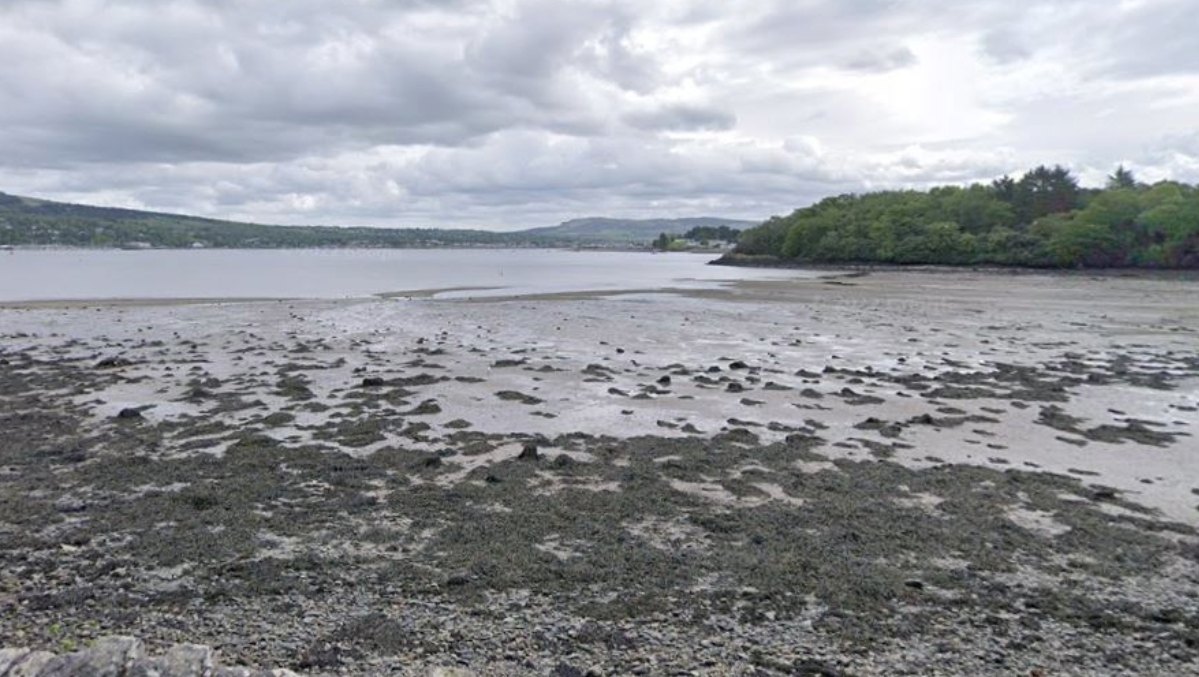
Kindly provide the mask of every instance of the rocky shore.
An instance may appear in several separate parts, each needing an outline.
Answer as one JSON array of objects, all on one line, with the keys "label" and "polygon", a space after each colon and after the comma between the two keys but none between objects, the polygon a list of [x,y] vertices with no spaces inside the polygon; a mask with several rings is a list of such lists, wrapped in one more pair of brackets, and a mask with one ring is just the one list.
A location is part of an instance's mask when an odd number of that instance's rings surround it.
[{"label": "rocky shore", "polygon": [[60,655],[45,651],[30,650],[26,648],[0,649],[0,674],[9,677],[263,677],[288,677],[296,673],[281,669],[256,671],[245,668],[221,666],[215,661],[212,648],[203,645],[181,644],[171,647],[161,656],[146,656],[141,642],[135,638],[114,636],[101,638],[85,649]]},{"label": "rocky shore", "polygon": [[0,644],[62,664],[138,636],[141,655],[178,656],[306,674],[633,674],[978,675],[1187,674],[1199,659],[1199,320],[1195,283],[1183,280],[878,273],[850,278],[741,284],[721,291],[556,299],[308,301],[127,306],[65,305],[0,308]]}]

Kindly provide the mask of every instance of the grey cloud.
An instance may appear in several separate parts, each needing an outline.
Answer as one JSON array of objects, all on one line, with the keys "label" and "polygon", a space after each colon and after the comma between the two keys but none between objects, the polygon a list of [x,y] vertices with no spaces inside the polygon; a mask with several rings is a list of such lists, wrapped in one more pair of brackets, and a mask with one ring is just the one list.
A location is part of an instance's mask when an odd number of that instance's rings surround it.
[{"label": "grey cloud", "polygon": [[884,72],[898,69],[913,65],[917,62],[917,57],[909,48],[901,46],[887,51],[863,51],[846,63],[845,67],[852,70],[875,72]]},{"label": "grey cloud", "polygon": [[736,123],[736,116],[728,111],[705,106],[682,104],[674,104],[650,110],[634,111],[625,115],[624,120],[629,124],[639,129],[654,131],[660,130],[679,131],[714,130],[725,130],[733,128]]},{"label": "grey cloud", "polygon": [[1024,59],[1032,54],[1031,48],[1027,46],[1025,39],[1013,30],[1007,29],[990,30],[982,36],[980,47],[983,53],[991,59],[1001,64],[1005,64]]},{"label": "grey cloud", "polygon": [[1105,71],[1124,77],[1137,77],[1172,74],[1199,74],[1199,52],[1196,48],[1195,34],[1199,29],[1199,4],[1190,0],[1165,0],[1143,5],[1110,26],[1112,35],[1107,46],[1109,50],[1104,56]]},{"label": "grey cloud", "polygon": [[[833,192],[986,179],[1045,161],[1100,167],[1125,159],[1148,172],[1196,179],[1195,78],[1199,66],[1188,27],[1199,24],[1199,5],[1189,0],[1155,0],[1145,3],[865,0],[696,0],[692,1],[402,0],[247,2],[224,0],[89,3],[60,0],[8,0],[0,12],[0,190],[271,222],[385,225],[539,225],[586,214],[643,216],[712,213],[751,218],[784,212]],[[962,83],[941,83],[941,59],[961,57]],[[923,100],[930,92],[969,104],[947,113]],[[970,54],[943,55],[936,48],[961,43]],[[959,128],[954,123],[972,115],[988,122]]]}]

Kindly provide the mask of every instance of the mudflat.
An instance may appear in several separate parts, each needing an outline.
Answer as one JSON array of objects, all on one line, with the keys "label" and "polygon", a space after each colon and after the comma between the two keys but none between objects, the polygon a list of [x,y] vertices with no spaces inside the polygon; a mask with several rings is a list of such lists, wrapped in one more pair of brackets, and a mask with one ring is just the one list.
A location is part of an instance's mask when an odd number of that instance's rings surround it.
[{"label": "mudflat", "polygon": [[356,301],[27,304],[0,308],[0,642],[63,652],[106,634],[137,635],[153,648],[183,641],[212,645],[226,663],[322,674],[427,674],[438,669],[493,674],[1187,674],[1199,658],[1199,281],[1152,278],[885,272],[859,276],[733,284],[724,288],[484,299],[390,298]]}]

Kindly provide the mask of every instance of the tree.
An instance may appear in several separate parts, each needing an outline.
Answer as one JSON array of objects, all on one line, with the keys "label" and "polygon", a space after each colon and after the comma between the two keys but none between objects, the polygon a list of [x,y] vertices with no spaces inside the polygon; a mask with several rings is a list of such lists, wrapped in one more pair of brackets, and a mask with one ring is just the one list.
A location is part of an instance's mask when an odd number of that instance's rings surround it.
[{"label": "tree", "polygon": [[1116,169],[1114,173],[1108,177],[1107,185],[1107,189],[1134,188],[1138,185],[1133,174],[1121,164]]},{"label": "tree", "polygon": [[1014,205],[1016,198],[1016,181],[1009,176],[1006,175],[992,182],[991,189],[995,196],[1000,200],[1010,205]]},{"label": "tree", "polygon": [[1061,221],[1054,229],[1048,241],[1048,247],[1057,264],[1064,267],[1105,267],[1122,265],[1125,255],[1118,238],[1110,227],[1078,220]]},{"label": "tree", "polygon": [[790,224],[789,217],[785,218],[776,216],[757,227],[746,230],[740,236],[736,250],[740,253],[755,255],[780,255],[783,250],[783,245]]},{"label": "tree", "polygon": [[1175,182],[1160,182],[1151,186],[1137,184],[1129,169],[1118,168],[1108,189],[1083,189],[1062,166],[1040,166],[1016,180],[1006,176],[985,185],[935,187],[927,191],[887,191],[831,197],[743,232],[736,251],[780,256],[810,262],[884,262],[935,264],[990,263],[1023,266],[1100,267],[1123,266],[1199,268],[1199,187]]},{"label": "tree", "polygon": [[1037,219],[1051,214],[1067,212],[1077,207],[1080,195],[1078,183],[1063,166],[1056,165],[1052,168],[1039,166],[1024,175],[1016,185],[1014,205],[1017,217],[1024,223],[1030,223]]},{"label": "tree", "polygon": [[672,238],[667,233],[663,232],[657,237],[652,246],[655,250],[665,251],[669,249]]}]

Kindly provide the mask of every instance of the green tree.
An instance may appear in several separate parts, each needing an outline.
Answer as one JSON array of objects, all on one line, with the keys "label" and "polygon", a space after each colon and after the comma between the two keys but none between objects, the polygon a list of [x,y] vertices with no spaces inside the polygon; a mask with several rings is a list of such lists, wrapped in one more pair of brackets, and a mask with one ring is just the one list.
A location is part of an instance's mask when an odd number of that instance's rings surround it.
[{"label": "green tree", "polygon": [[1063,220],[1055,226],[1047,242],[1048,249],[1056,264],[1063,267],[1105,267],[1121,265],[1125,260],[1125,254],[1118,237],[1109,226],[1077,220]]},{"label": "green tree", "polygon": [[1051,214],[1068,212],[1078,206],[1080,195],[1079,187],[1076,179],[1070,175],[1069,171],[1058,164],[1051,168],[1040,165],[1024,175],[1016,185],[1013,205],[1017,218],[1023,223],[1030,223],[1037,219]]},{"label": "green tree", "polygon": [[1116,169],[1113,174],[1108,176],[1107,185],[1107,189],[1129,189],[1137,187],[1137,183],[1132,172],[1125,168],[1122,163]]}]

